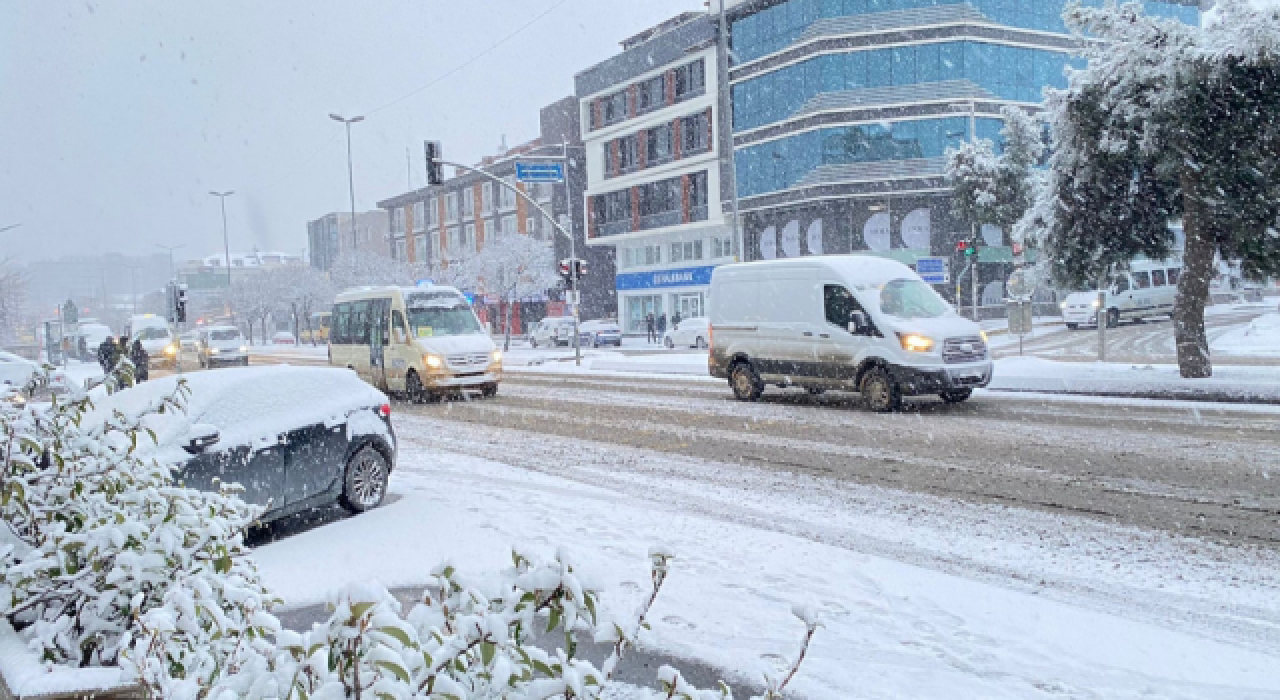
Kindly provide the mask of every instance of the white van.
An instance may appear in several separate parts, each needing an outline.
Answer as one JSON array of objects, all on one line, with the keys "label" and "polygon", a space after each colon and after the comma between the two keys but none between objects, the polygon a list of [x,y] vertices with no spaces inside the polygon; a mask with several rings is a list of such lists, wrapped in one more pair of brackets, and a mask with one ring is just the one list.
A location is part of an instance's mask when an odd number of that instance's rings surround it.
[{"label": "white van", "polygon": [[[1106,294],[1106,311],[1102,314],[1106,319],[1109,328],[1114,328],[1123,320],[1139,321],[1150,316],[1171,315],[1176,301],[1178,281],[1182,271],[1181,260],[1171,259],[1160,261],[1143,260],[1131,262],[1129,270],[1114,274]],[[1088,326],[1096,327],[1099,314],[1099,291],[1084,291],[1070,294],[1060,305],[1065,325],[1072,330]]]},{"label": "white van", "polygon": [[540,346],[552,347],[563,346],[567,347],[573,345],[575,318],[571,317],[546,317],[529,332],[529,340],[531,347],[536,348]]},{"label": "white van", "polygon": [[755,401],[768,384],[803,387],[816,394],[829,389],[859,391],[870,408],[886,413],[899,407],[903,396],[935,394],[951,404],[969,399],[973,389],[988,386],[994,372],[984,334],[976,324],[957,315],[953,308],[907,266],[892,260],[866,255],[821,256],[721,266],[713,272],[710,294],[710,375],[728,380],[738,400]]},{"label": "white van", "polygon": [[496,395],[502,376],[502,356],[461,292],[451,287],[432,286],[403,288],[367,288],[348,291],[338,296],[334,305],[329,342],[330,365],[353,369],[368,382],[386,391],[403,393],[413,400],[424,400],[444,394],[477,391],[488,397]]}]

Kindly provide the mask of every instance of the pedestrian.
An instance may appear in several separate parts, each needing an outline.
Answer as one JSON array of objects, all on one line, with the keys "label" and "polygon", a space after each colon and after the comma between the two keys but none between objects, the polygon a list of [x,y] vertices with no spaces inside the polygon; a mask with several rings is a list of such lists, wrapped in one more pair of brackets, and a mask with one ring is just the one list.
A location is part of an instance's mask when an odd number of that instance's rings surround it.
[{"label": "pedestrian", "polygon": [[656,342],[656,327],[654,315],[650,312],[645,319],[647,334],[647,342],[652,343]]},{"label": "pedestrian", "polygon": [[97,358],[99,363],[102,367],[104,374],[109,374],[114,368],[118,359],[118,347],[115,340],[112,336],[107,336],[100,345],[97,350]]},{"label": "pedestrian", "polygon": [[130,345],[128,336],[124,335],[121,335],[118,340],[118,352],[117,359],[129,358],[130,354]]},{"label": "pedestrian", "polygon": [[148,380],[149,376],[149,356],[145,349],[142,345],[140,340],[134,340],[130,352],[130,359],[135,366],[135,380],[138,382],[144,382]]},{"label": "pedestrian", "polygon": [[660,338],[666,332],[667,328],[667,317],[665,313],[659,315],[657,322],[657,333]]},{"label": "pedestrian", "polygon": [[81,335],[78,339],[77,347],[78,359],[83,362],[89,361],[90,356],[85,336]]},{"label": "pedestrian", "polygon": [[674,315],[672,319],[672,324],[673,328],[678,329],[678,326],[683,319],[679,311],[677,310]]}]

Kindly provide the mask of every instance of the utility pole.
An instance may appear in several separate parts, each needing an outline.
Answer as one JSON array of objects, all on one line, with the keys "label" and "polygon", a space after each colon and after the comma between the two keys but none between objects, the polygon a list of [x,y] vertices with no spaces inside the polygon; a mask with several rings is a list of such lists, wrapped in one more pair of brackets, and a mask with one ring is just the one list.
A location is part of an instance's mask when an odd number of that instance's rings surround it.
[{"label": "utility pole", "polygon": [[232,283],[231,270],[231,263],[229,255],[229,242],[227,230],[227,224],[225,204],[226,198],[234,194],[234,191],[218,192],[214,191],[210,191],[210,195],[220,198],[223,230],[225,263],[227,272],[228,295],[230,295]]},{"label": "utility pole", "polygon": [[351,137],[351,125],[363,121],[365,117],[361,116],[346,118],[337,114],[330,114],[330,118],[344,124],[346,129],[349,179],[349,187],[353,244],[353,252],[358,248],[358,236],[356,228],[356,208],[354,190],[354,182]]},{"label": "utility pole", "polygon": [[731,116],[726,108],[733,103],[730,98],[729,71],[730,65],[728,24],[724,0],[719,0],[719,21],[717,63],[717,77],[718,95],[716,111],[719,116],[718,122],[721,133],[720,146],[725,152],[724,156],[727,160],[728,177],[721,180],[727,181],[730,191],[731,215],[731,227],[734,245],[737,249],[739,263],[745,260],[745,243],[739,221],[739,205],[736,175],[736,156],[731,124]]}]

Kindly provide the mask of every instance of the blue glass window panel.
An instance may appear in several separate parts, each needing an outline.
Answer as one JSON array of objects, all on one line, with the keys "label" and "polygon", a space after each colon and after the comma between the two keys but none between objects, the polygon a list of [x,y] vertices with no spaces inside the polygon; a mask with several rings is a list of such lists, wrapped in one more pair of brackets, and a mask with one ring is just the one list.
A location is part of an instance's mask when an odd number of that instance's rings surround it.
[{"label": "blue glass window panel", "polygon": [[916,52],[919,47],[902,47],[890,49],[892,65],[892,85],[908,85],[917,83],[916,62]]},{"label": "blue glass window panel", "polygon": [[866,52],[866,87],[881,87],[890,85],[892,80],[892,63],[890,53],[884,50]]}]

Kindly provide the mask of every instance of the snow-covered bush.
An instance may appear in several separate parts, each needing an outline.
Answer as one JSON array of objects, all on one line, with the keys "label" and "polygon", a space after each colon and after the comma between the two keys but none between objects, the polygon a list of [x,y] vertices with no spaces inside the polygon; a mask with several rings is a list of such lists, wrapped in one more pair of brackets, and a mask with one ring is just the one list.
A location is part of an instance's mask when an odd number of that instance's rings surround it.
[{"label": "snow-covered bush", "polygon": [[[157,625],[163,621],[150,617],[155,610],[188,609],[204,632],[178,626],[171,632],[176,646],[189,641],[191,656],[175,654],[166,659],[169,674],[182,675],[200,664],[219,665],[226,646],[237,642],[233,635],[212,645],[210,631],[242,629],[244,621],[271,602],[243,545],[242,535],[259,513],[230,492],[208,493],[175,487],[171,466],[140,458],[136,452],[146,439],[155,440],[143,424],[149,414],[183,410],[187,388],[181,383],[175,392],[135,415],[96,415],[90,396],[74,388],[67,398],[55,396],[51,405],[20,407],[0,401],[0,518],[0,612],[50,662],[78,666],[118,665],[131,651],[141,619]],[[125,359],[100,390],[110,392],[132,384],[131,367]]]}]

